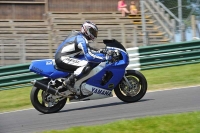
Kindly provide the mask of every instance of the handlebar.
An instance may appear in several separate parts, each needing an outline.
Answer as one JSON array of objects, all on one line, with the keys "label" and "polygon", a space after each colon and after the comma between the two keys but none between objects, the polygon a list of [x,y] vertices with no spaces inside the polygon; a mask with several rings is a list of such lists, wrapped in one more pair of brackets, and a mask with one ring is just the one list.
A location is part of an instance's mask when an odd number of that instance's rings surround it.
[{"label": "handlebar", "polygon": [[114,62],[118,62],[116,61],[120,60],[120,52],[118,50],[114,50],[104,49],[102,53],[103,53],[107,56],[111,56],[111,60],[108,61],[112,63]]}]

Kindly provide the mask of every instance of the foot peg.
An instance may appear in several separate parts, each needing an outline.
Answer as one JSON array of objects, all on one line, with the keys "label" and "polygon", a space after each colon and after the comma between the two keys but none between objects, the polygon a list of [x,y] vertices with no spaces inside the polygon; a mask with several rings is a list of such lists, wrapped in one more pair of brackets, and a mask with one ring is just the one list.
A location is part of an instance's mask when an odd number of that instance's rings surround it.
[{"label": "foot peg", "polygon": [[69,90],[74,93],[76,93],[76,89],[67,84],[63,83],[63,87],[67,88]]}]

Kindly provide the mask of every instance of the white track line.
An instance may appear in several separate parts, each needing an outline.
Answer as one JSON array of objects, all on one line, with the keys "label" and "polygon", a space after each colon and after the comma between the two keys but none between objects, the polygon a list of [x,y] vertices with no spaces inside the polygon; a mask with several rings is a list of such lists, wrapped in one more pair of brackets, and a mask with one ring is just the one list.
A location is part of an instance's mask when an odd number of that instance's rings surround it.
[{"label": "white track line", "polygon": [[[147,91],[147,93],[157,92],[162,91],[176,90],[179,89],[185,89],[189,88],[200,87],[199,85],[197,86],[191,86],[180,88],[175,88],[167,89],[159,90]],[[0,113],[0,115],[3,114],[11,113],[24,111],[31,110],[35,108],[28,108],[30,109],[25,109],[13,111],[6,112]],[[78,102],[74,102],[68,103],[66,104],[71,104],[83,102],[88,102],[86,101],[80,101]],[[113,98],[117,96],[112,96],[114,97],[110,97]]]},{"label": "white track line", "polygon": [[174,88],[168,89],[158,90],[148,91],[147,93],[155,92],[164,91],[173,90],[184,89],[191,88],[200,87],[200,85],[196,85],[198,86],[190,86],[178,88]]}]

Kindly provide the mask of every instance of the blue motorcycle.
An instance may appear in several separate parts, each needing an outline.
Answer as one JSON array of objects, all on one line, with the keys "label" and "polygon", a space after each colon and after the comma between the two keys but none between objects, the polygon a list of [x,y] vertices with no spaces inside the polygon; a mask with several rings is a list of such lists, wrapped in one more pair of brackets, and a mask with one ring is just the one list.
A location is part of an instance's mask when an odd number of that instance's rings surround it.
[{"label": "blue motorcycle", "polygon": [[[114,39],[112,40],[102,40],[106,46],[104,50],[111,51],[106,53],[113,53],[108,56],[112,56],[112,59],[108,61],[99,63],[92,63],[91,65],[93,69],[91,71],[88,75],[81,79],[75,82],[74,88],[76,91],[75,93],[66,88],[62,88],[62,83],[71,73],[58,67],[53,59],[35,60],[30,64],[29,70],[38,74],[45,77],[41,80],[36,80],[32,81],[33,87],[30,96],[31,102],[35,109],[45,114],[50,113],[54,113],[59,111],[66,105],[67,99],[71,102],[78,101],[92,100],[104,98],[113,97],[113,93],[121,100],[125,102],[130,103],[138,101],[146,94],[147,88],[147,83],[146,79],[142,73],[138,71],[134,70],[126,70],[126,68],[129,64],[129,58],[128,54],[122,44]],[[77,58],[81,59],[85,59],[84,55],[81,55]]]}]

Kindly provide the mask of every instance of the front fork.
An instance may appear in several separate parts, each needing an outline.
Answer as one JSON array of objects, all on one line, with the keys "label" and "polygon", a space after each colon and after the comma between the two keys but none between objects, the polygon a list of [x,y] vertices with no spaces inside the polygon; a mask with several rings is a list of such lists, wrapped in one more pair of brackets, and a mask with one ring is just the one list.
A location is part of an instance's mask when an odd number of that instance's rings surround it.
[{"label": "front fork", "polygon": [[124,74],[124,77],[123,77],[126,82],[126,83],[128,86],[130,90],[132,88],[132,86]]}]

